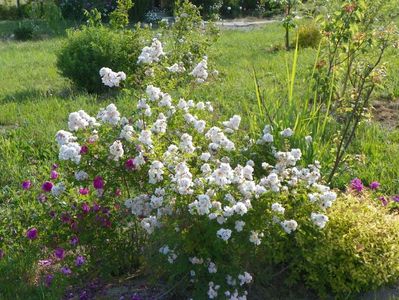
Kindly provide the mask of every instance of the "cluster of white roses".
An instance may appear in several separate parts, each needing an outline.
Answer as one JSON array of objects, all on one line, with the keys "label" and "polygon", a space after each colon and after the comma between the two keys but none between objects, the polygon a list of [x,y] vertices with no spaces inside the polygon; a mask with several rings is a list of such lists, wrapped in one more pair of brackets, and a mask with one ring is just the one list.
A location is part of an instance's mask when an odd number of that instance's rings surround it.
[{"label": "cluster of white roses", "polygon": [[119,87],[121,81],[127,80],[126,79],[126,75],[125,73],[121,71],[119,72],[115,72],[110,69],[111,68],[104,67],[100,69],[99,73],[101,77],[102,81],[103,84],[109,87]]},{"label": "cluster of white roses", "polygon": [[159,62],[160,58],[165,55],[164,51],[163,50],[163,46],[161,42],[156,38],[154,38],[152,42],[151,46],[147,46],[143,48],[137,62],[138,64],[142,63],[147,64],[151,64],[154,62]]},{"label": "cluster of white roses", "polygon": [[[88,140],[92,142],[101,141],[102,137],[98,133],[101,127],[107,125],[117,132],[113,141],[107,144],[108,154],[107,159],[115,162],[116,167],[120,166],[136,172],[142,172],[143,182],[130,184],[136,187],[131,191],[138,194],[125,201],[125,205],[138,219],[143,229],[149,235],[168,226],[168,215],[178,220],[180,216],[186,216],[208,222],[215,228],[214,238],[221,243],[228,245],[233,237],[238,237],[256,246],[260,246],[266,233],[248,228],[245,221],[248,214],[253,209],[255,201],[266,195],[273,197],[283,193],[294,193],[298,187],[305,187],[308,191],[308,202],[319,205],[321,211],[330,207],[337,196],[326,186],[318,183],[321,177],[318,162],[307,167],[297,166],[302,154],[300,149],[292,149],[288,151],[279,151],[273,148],[276,163],[262,162],[263,176],[255,175],[255,164],[251,159],[242,164],[232,163],[232,153],[236,155],[238,146],[232,140],[239,129],[242,117],[236,115],[229,119],[221,122],[219,126],[214,126],[201,119],[214,110],[210,102],[196,102],[192,100],[176,99],[152,85],[148,85],[144,96],[137,101],[137,110],[133,118],[128,119],[121,116],[113,103],[98,112],[97,118],[91,117],[83,111],[70,113],[68,125],[71,132],[62,130],[57,133],[56,139],[60,147],[60,160],[70,160],[79,165],[82,157],[82,148],[78,142],[78,137],[71,133],[81,130],[90,131]],[[222,283],[208,282],[208,299],[214,299],[224,294],[227,299],[236,299],[245,300],[247,293],[244,287],[252,281],[252,276],[247,272],[240,274],[226,276],[227,289],[222,288]],[[274,202],[269,209],[273,216],[271,221],[288,234],[293,234],[299,225],[295,219],[284,219],[285,209],[282,204]],[[164,55],[162,44],[155,38],[152,45],[144,48],[137,63],[149,63],[156,62]],[[187,263],[204,266],[209,274],[215,274],[223,270],[216,260],[196,258],[192,252]],[[207,59],[206,58],[190,72],[200,83],[207,79]],[[172,264],[179,259],[179,250],[165,245],[159,251]],[[308,219],[321,229],[326,225],[329,217],[319,212],[312,212]],[[264,129],[258,143],[273,143],[275,133],[269,124]],[[280,132],[281,137],[288,139],[295,133],[288,128]],[[87,173],[78,169],[75,175],[78,180],[87,178]],[[173,226],[173,230],[178,232],[184,228]],[[134,157],[126,157],[126,153],[135,153]],[[190,276],[195,277],[196,272],[192,269]],[[146,190],[139,190],[144,184]]]}]

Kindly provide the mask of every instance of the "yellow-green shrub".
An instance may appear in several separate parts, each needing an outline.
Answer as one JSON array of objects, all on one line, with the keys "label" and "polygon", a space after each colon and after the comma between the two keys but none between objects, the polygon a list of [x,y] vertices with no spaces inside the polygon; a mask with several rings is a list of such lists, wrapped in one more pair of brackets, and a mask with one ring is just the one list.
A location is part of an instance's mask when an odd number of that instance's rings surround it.
[{"label": "yellow-green shrub", "polygon": [[319,45],[320,41],[322,37],[320,30],[314,23],[310,23],[305,25],[299,26],[299,27],[297,31],[298,37],[298,46],[302,48],[312,47],[313,48],[317,48]]},{"label": "yellow-green shrub", "polygon": [[350,297],[359,292],[374,289],[385,284],[388,284],[398,279],[399,275],[399,221],[397,216],[388,214],[386,209],[367,197],[361,199],[348,195],[336,201],[329,214],[330,220],[324,230],[324,234],[313,246],[303,250],[304,261],[303,266],[305,271],[307,283],[321,295],[332,292],[339,297]]}]

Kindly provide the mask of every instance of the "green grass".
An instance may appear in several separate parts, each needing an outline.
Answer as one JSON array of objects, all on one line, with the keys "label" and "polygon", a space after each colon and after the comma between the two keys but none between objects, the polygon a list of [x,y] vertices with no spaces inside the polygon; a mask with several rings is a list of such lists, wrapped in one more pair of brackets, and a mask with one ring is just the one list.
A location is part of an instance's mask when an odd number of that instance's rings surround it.
[{"label": "green grass", "polygon": [[[20,42],[9,41],[0,43],[0,72],[2,76],[0,87],[0,169],[8,171],[0,173],[0,187],[7,191],[18,186],[23,179],[50,167],[57,154],[53,140],[58,129],[65,128],[69,112],[82,108],[95,115],[99,108],[112,101],[123,111],[134,109],[130,98],[100,99],[75,90],[70,83],[59,75],[55,65],[57,52],[63,41],[63,36],[40,41]],[[284,112],[287,98],[287,68],[291,69],[293,58],[293,52],[270,52],[272,46],[280,43],[283,36],[283,30],[279,24],[272,24],[262,28],[246,31],[229,30],[223,31],[219,40],[210,51],[210,60],[221,75],[217,82],[206,86],[192,96],[212,101],[220,114],[226,118],[237,113],[242,114],[249,120],[259,112],[254,84],[253,71],[255,69],[266,104],[275,107],[277,111]],[[366,165],[355,165],[347,169],[335,182],[338,187],[343,187],[349,179],[356,176],[368,180],[379,180],[383,183],[384,190],[390,194],[399,193],[399,186],[397,180],[399,176],[399,135],[398,131],[388,132],[376,125],[365,125],[350,153],[366,155]],[[300,106],[307,91],[302,88],[310,74],[316,53],[315,49],[304,49],[299,51],[296,77],[293,96]],[[389,80],[391,88],[385,91],[386,95],[397,96],[399,86],[398,81],[399,64],[392,53],[388,64],[393,79]],[[9,31],[13,27],[13,22],[0,22],[0,33]],[[284,120],[289,124],[294,120]]]}]

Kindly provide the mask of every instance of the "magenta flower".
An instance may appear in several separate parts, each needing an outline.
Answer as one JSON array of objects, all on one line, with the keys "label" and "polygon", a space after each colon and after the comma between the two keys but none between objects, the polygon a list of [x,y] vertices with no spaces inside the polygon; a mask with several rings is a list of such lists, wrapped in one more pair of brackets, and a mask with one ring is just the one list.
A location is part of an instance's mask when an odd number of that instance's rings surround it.
[{"label": "magenta flower", "polygon": [[134,159],[128,159],[125,163],[125,168],[128,170],[132,170],[136,169],[136,166],[134,162]]},{"label": "magenta flower", "polygon": [[27,181],[23,181],[22,184],[22,189],[27,190],[31,188],[31,181],[29,180],[25,180]]},{"label": "magenta flower", "polygon": [[89,193],[89,189],[87,188],[80,188],[79,191],[80,194],[83,195],[88,195]]},{"label": "magenta flower", "polygon": [[94,188],[98,190],[104,188],[104,182],[102,177],[100,176],[98,176],[94,178],[93,183]]},{"label": "magenta flower", "polygon": [[54,163],[52,166],[52,170],[56,170],[59,166],[58,165]]},{"label": "magenta flower", "polygon": [[60,248],[56,248],[54,251],[54,253],[55,257],[61,260],[64,259],[65,255],[65,251],[64,249],[59,247]]},{"label": "magenta flower", "polygon": [[60,269],[60,270],[64,275],[68,275],[72,274],[72,273],[71,269],[65,266]]},{"label": "magenta flower", "polygon": [[87,145],[82,145],[81,147],[80,154],[87,154],[89,149]]},{"label": "magenta flower", "polygon": [[392,198],[394,202],[399,202],[399,195],[396,195],[392,197]]},{"label": "magenta flower", "polygon": [[119,197],[120,195],[121,197],[122,193],[120,189],[118,187],[115,192],[115,196]]},{"label": "magenta flower", "polygon": [[87,203],[83,203],[82,206],[82,211],[86,214],[90,212],[90,207]]},{"label": "magenta flower", "polygon": [[79,240],[77,236],[73,236],[72,238],[71,236],[70,243],[72,246],[76,246],[79,242]]},{"label": "magenta flower", "polygon": [[371,190],[376,190],[380,187],[380,183],[376,181],[372,181],[374,182],[371,182],[369,186]]},{"label": "magenta flower", "polygon": [[51,192],[51,191],[53,187],[53,183],[52,183],[48,181],[47,180],[44,184],[43,182],[42,189],[43,191],[47,192]]},{"label": "magenta flower", "polygon": [[364,187],[362,182],[361,179],[356,178],[351,181],[351,187],[352,189],[358,191],[356,192],[360,192],[362,191]]},{"label": "magenta flower", "polygon": [[83,256],[79,255],[78,257],[77,255],[75,262],[76,266],[80,267],[81,266],[85,263],[85,258]]},{"label": "magenta flower", "polygon": [[28,229],[26,233],[26,237],[31,240],[35,240],[38,236],[38,230],[36,228],[32,227],[33,228]]},{"label": "magenta flower", "polygon": [[58,178],[58,174],[57,171],[53,170],[52,170],[50,174],[50,178],[53,179],[57,179]]}]

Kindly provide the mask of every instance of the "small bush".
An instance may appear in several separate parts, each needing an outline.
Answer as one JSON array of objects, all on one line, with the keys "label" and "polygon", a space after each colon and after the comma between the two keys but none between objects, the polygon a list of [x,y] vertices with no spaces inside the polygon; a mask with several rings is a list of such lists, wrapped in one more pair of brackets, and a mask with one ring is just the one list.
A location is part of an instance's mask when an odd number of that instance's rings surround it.
[{"label": "small bush", "polygon": [[33,39],[34,33],[34,28],[32,24],[22,24],[20,23],[18,27],[14,30],[14,35],[16,40],[24,41],[28,40]]},{"label": "small bush", "polygon": [[130,31],[114,31],[106,27],[98,26],[100,27],[84,27],[79,30],[69,32],[67,42],[58,54],[57,66],[63,76],[67,77],[77,86],[85,89],[89,92],[100,92],[105,90],[98,73],[100,69],[104,66],[111,68],[114,70],[123,71],[130,74],[134,74],[137,58],[141,49],[140,49],[138,40],[135,34]]},{"label": "small bush", "polygon": [[322,37],[321,33],[319,29],[316,25],[311,23],[306,25],[302,26],[299,27],[297,32],[298,36],[298,46],[302,48],[312,47],[313,48],[317,48],[319,45],[320,41]]},{"label": "small bush", "polygon": [[322,295],[332,292],[338,296],[347,296],[362,291],[371,290],[398,279],[399,271],[399,223],[397,217],[387,214],[386,209],[368,198],[360,199],[351,196],[347,196],[337,201],[330,212],[329,216],[330,220],[325,229],[324,234],[317,242],[310,247],[304,247],[304,268],[307,273],[307,282]]}]

